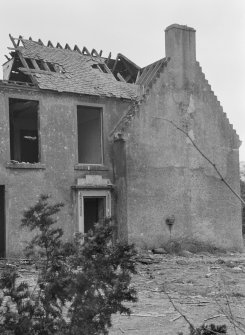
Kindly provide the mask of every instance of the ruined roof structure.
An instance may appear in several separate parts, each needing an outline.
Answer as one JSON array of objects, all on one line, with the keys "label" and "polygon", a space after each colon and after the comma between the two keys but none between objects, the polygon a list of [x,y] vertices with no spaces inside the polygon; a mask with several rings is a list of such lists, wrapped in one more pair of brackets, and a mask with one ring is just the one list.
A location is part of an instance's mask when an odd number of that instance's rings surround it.
[{"label": "ruined roof structure", "polygon": [[[65,238],[70,239],[76,231],[85,233],[94,228],[94,224],[108,216],[115,218],[117,226],[117,238],[123,242],[130,242],[147,249],[162,247],[172,241],[192,241],[224,249],[243,250],[240,202],[224,183],[217,173],[216,167],[236,193],[240,193],[239,170],[239,138],[205,76],[196,58],[195,28],[174,24],[165,29],[165,56],[142,68],[120,53],[114,58],[94,49],[90,52],[86,47],[54,45],[50,40],[46,45],[40,40],[10,37],[12,44],[7,62],[3,66],[3,78],[0,82],[0,140],[1,144],[0,167],[0,256],[16,257],[21,254],[29,234],[20,229],[20,220],[24,208],[31,207],[40,194],[51,194],[54,201],[64,202],[66,208],[59,213],[59,224],[64,231]],[[204,158],[200,151],[210,160]]]},{"label": "ruined roof structure", "polygon": [[13,82],[20,83],[25,82],[37,86],[41,89],[62,92],[121,98],[128,99],[135,99],[139,94],[138,85],[148,87],[165,64],[166,59],[164,58],[145,67],[141,68],[119,52],[115,60],[111,58],[111,52],[107,58],[102,56],[102,51],[98,52],[94,49],[90,52],[83,46],[82,52],[76,44],[73,51],[67,43],[64,48],[58,42],[55,48],[52,42],[48,42],[46,47],[41,40],[33,41],[32,38],[24,39],[23,37],[15,38],[9,35],[15,49],[10,53],[11,59],[7,56],[8,60],[4,65],[4,79]]}]

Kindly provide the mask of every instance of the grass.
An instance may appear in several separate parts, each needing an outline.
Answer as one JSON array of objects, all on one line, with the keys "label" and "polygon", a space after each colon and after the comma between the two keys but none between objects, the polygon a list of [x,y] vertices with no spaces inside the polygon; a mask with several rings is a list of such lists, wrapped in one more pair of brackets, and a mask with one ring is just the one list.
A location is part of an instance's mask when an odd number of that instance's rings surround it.
[{"label": "grass", "polygon": [[184,251],[188,251],[195,254],[200,253],[212,253],[210,254],[226,253],[225,249],[219,248],[211,244],[205,243],[201,241],[197,241],[190,238],[184,238],[180,239],[176,239],[171,241],[164,245],[164,249],[165,249],[167,253],[172,254],[180,255]]}]

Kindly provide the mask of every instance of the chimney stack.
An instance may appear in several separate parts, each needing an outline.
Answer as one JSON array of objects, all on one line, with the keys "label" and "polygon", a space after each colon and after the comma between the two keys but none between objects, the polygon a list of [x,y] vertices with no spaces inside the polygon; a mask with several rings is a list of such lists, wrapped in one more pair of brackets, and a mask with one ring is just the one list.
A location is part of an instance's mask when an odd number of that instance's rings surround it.
[{"label": "chimney stack", "polygon": [[170,58],[169,64],[176,86],[180,88],[189,88],[194,81],[195,72],[196,56],[195,35],[195,31],[193,28],[183,25],[174,24],[169,26],[165,30],[165,47],[166,57]]}]

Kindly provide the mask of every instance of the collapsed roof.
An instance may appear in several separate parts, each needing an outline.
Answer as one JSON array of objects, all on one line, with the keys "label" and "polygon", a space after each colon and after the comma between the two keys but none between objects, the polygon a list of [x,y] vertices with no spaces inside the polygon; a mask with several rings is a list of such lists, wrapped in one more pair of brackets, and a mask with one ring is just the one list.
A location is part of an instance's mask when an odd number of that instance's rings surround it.
[{"label": "collapsed roof", "polygon": [[102,57],[102,51],[98,52],[94,49],[90,52],[85,46],[81,51],[76,44],[73,51],[67,43],[64,48],[58,42],[56,47],[49,41],[46,47],[41,40],[33,41],[30,37],[29,40],[22,37],[14,38],[10,35],[13,46],[10,53],[11,57],[5,56],[9,59],[3,66],[4,80],[12,82],[21,82],[28,83],[44,90],[100,96],[115,97],[129,99],[135,99],[139,93],[138,86],[149,87],[166,62],[165,58],[143,68],[141,68],[119,52],[115,60],[111,58],[111,52],[108,57]]}]

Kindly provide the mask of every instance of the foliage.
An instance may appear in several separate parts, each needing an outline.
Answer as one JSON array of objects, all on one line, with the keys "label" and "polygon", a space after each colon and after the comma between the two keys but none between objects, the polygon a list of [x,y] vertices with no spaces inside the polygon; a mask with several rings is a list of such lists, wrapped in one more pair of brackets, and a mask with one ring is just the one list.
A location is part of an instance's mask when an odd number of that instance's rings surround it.
[{"label": "foliage", "polygon": [[[206,335],[223,334],[227,334],[227,326],[225,325],[217,325],[213,324],[207,325],[203,324],[203,325],[197,328],[190,326],[190,331],[189,335]],[[181,332],[177,334],[179,335],[183,335],[183,333]]]},{"label": "foliage", "polygon": [[227,334],[227,326],[225,325],[217,325],[213,324],[207,325],[203,324],[202,326],[194,329],[190,329],[190,335],[205,335],[222,334]]},{"label": "foliage", "polygon": [[51,334],[72,335],[108,334],[108,330],[111,325],[111,315],[118,312],[130,314],[130,309],[123,304],[124,301],[137,301],[136,292],[130,285],[131,275],[136,272],[133,257],[136,251],[132,245],[122,245],[118,243],[112,243],[113,231],[113,226],[109,218],[102,224],[95,224],[95,232],[91,231],[83,237],[78,233],[71,243],[62,241],[63,229],[57,228],[56,221],[53,216],[58,213],[63,205],[59,203],[54,205],[48,203],[49,197],[43,194],[37,203],[23,214],[22,225],[37,233],[30,242],[26,250],[27,255],[38,263],[39,273],[36,286],[32,288],[26,283],[18,282],[18,274],[15,268],[7,267],[0,279],[0,287],[3,291],[3,295],[0,301],[0,333],[6,335],[17,335],[21,334],[32,335],[47,335]]}]

